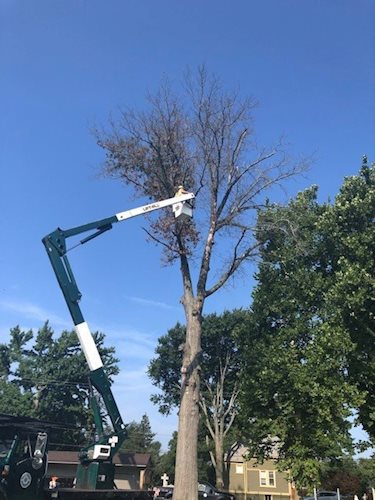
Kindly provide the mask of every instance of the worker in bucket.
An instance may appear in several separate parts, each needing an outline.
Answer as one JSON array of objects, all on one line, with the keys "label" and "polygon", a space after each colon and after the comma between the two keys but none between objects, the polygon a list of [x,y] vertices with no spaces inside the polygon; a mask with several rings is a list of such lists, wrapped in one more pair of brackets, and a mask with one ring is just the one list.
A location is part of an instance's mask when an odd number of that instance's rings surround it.
[{"label": "worker in bucket", "polygon": [[179,184],[177,192],[175,193],[175,197],[181,196],[183,195],[188,194],[190,193],[186,190],[184,188],[181,184],[180,186]]}]

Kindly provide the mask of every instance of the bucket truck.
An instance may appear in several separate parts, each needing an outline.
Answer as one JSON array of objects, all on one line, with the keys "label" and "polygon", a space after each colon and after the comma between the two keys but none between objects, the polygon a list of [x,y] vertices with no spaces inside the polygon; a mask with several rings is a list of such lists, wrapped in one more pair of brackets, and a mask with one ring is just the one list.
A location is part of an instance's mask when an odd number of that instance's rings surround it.
[{"label": "bucket truck", "polygon": [[[81,295],[67,256],[68,249],[66,241],[70,238],[85,233],[91,233],[82,239],[74,247],[84,244],[111,229],[113,224],[166,207],[172,206],[175,217],[183,220],[192,216],[192,201],[195,195],[180,189],[174,197],[115,214],[115,215],[66,230],[58,228],[42,239],[51,264],[73,321],[80,344],[88,365],[90,386],[94,387],[101,397],[112,426],[112,431],[105,428],[101,411],[95,395],[91,393],[90,402],[94,418],[96,435],[95,440],[79,452],[80,463],[77,469],[75,489],[61,489],[55,492],[44,493],[44,498],[61,498],[84,499],[102,498],[143,499],[149,498],[147,492],[114,490],[115,467],[113,463],[113,457],[120,448],[126,438],[126,429],[111,389],[111,384],[105,372],[101,358],[88,325],[84,318],[79,305]],[[6,467],[0,490],[0,500],[17,500],[22,497],[11,487],[13,475],[12,446],[7,451]],[[24,476],[21,488],[25,498],[35,499],[42,498],[44,492],[40,490],[45,467],[36,468],[31,466],[27,476],[31,478],[30,484],[35,488],[34,476],[38,475],[38,491],[27,492],[29,485]],[[39,432],[34,450],[34,464],[45,464],[47,459],[47,433]],[[7,442],[12,443],[12,436],[7,436]],[[16,430],[14,430],[14,436],[18,436]]]}]

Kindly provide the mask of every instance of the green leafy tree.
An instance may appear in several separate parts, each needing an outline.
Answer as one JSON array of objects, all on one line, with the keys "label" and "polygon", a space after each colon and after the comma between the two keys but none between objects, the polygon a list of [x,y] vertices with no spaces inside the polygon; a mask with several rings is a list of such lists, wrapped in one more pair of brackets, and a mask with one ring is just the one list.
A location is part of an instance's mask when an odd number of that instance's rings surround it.
[{"label": "green leafy tree", "polygon": [[351,457],[343,457],[338,460],[333,461],[328,464],[324,464],[322,471],[322,476],[321,489],[326,489],[332,491],[339,489],[341,495],[349,495],[353,497],[356,493],[360,497],[360,493],[365,491],[365,487],[363,490],[363,483],[360,468],[358,462]]},{"label": "green leafy tree", "polygon": [[183,96],[173,92],[170,85],[163,85],[157,94],[149,98],[149,109],[141,113],[133,110],[122,112],[118,120],[112,120],[112,130],[97,133],[98,143],[106,152],[105,172],[134,188],[135,195],[153,200],[159,200],[174,197],[180,184],[197,195],[194,221],[175,220],[170,211],[158,212],[152,220],[148,234],[153,241],[162,245],[167,263],[179,262],[183,290],[182,300],[186,321],[186,335],[183,344],[182,370],[183,380],[179,408],[179,422],[174,500],[197,500],[197,442],[199,422],[200,365],[202,330],[201,320],[206,300],[231,280],[243,264],[254,258],[257,252],[257,245],[253,233],[256,210],[263,202],[267,191],[304,169],[307,162],[291,162],[281,144],[268,148],[258,148],[251,124],[251,113],[255,101],[241,98],[237,93],[224,91],[217,77],[211,77],[203,67],[195,75],[187,74]]},{"label": "green leafy tree", "polygon": [[248,330],[243,339],[245,359],[241,404],[241,414],[244,428],[247,432],[250,452],[261,460],[270,455],[277,455],[279,468],[288,472],[299,488],[319,484],[322,460],[336,458],[342,455],[343,450],[352,451],[349,417],[353,409],[363,401],[355,385],[347,377],[348,360],[354,349],[350,336],[342,327],[333,305],[327,298],[336,281],[333,266],[333,250],[325,236],[319,229],[319,224],[331,209],[327,204],[320,205],[317,201],[317,187],[312,187],[297,196],[287,207],[271,206],[260,212],[258,238],[261,245],[261,259],[257,276],[258,284],[254,291]]},{"label": "green leafy tree", "polygon": [[375,457],[353,459],[353,457],[346,456],[332,462],[325,463],[323,468],[322,481],[321,485],[323,489],[335,490],[339,488],[342,495],[351,496],[358,495],[360,498],[364,492],[372,496],[372,489],[375,483]]},{"label": "green leafy tree", "polygon": [[32,396],[29,394],[23,394],[18,386],[14,382],[6,380],[2,377],[0,379],[0,413],[23,416],[33,416],[32,405]]},{"label": "green leafy tree", "polygon": [[10,380],[11,372],[11,365],[13,357],[9,344],[0,344],[0,413],[19,415],[29,415],[32,407],[31,402],[32,398],[31,394],[23,394],[15,380]]},{"label": "green leafy tree", "polygon": [[156,442],[155,444],[155,433],[152,432],[151,426],[148,415],[144,414],[140,422],[133,421],[127,424],[127,432],[128,434],[127,439],[124,444],[124,449],[135,452],[149,452],[152,447],[156,445],[157,448],[160,449],[160,443]]},{"label": "green leafy tree", "polygon": [[[200,407],[205,434],[203,440],[216,474],[216,484],[220,489],[224,486],[227,478],[225,456],[229,457],[235,437],[232,432],[238,410],[239,374],[241,366],[241,357],[236,340],[239,331],[244,325],[247,312],[240,310],[231,312],[227,311],[221,315],[211,314],[203,317],[202,324],[202,353],[201,364]],[[183,353],[183,345],[185,338],[185,327],[178,323],[175,327],[169,330],[167,334],[159,339],[156,351],[157,357],[152,360],[149,367],[149,374],[152,381],[163,392],[152,396],[152,400],[159,405],[159,410],[163,413],[167,413],[174,407],[178,406],[181,393],[180,370]]]},{"label": "green leafy tree", "polygon": [[375,484],[375,457],[373,456],[370,458],[362,458],[358,459],[357,464],[361,480],[361,487],[362,485],[361,491],[371,491]]},{"label": "green leafy tree", "polygon": [[375,437],[375,292],[375,163],[370,167],[365,156],[359,175],[346,178],[334,203],[321,222],[320,227],[332,251],[332,269],[335,274],[335,282],[331,289],[327,298],[336,314],[335,319],[342,330],[349,334],[355,349],[350,353],[349,366],[350,378],[366,396],[358,409],[360,422],[374,441]]},{"label": "green leafy tree", "polygon": [[[206,440],[207,431],[203,423],[201,421],[199,428],[198,453],[198,469],[199,473],[198,476],[199,480],[204,481],[213,482],[214,480],[215,474]],[[159,472],[160,470],[159,478],[165,473],[167,473],[169,477],[169,483],[173,485],[175,477],[175,465],[177,442],[177,437],[178,433],[174,432],[172,437],[168,445],[168,450],[160,456]]]},{"label": "green leafy tree", "polygon": [[122,447],[122,451],[138,453],[150,453],[152,461],[152,472],[151,481],[154,485],[158,483],[160,476],[160,457],[161,443],[155,440],[155,433],[152,432],[150,421],[148,415],[144,414],[140,422],[133,421],[127,424],[127,438]]},{"label": "green leafy tree", "polygon": [[353,457],[345,456],[337,460],[324,464],[322,476],[321,489],[335,490],[339,487],[341,495],[349,496],[353,497],[356,493],[360,498],[364,492],[372,494],[371,490],[374,486],[375,482],[375,457],[354,459]]},{"label": "green leafy tree", "polygon": [[167,473],[169,477],[169,483],[174,485],[175,471],[175,464],[177,444],[177,438],[178,434],[176,430],[172,436],[168,444],[168,450],[160,456],[160,478],[163,473]]},{"label": "green leafy tree", "polygon": [[[93,423],[89,403],[88,369],[75,332],[64,331],[55,339],[53,331],[47,321],[38,331],[35,337],[31,330],[26,332],[17,327],[11,329],[9,343],[2,345],[0,351],[5,361],[6,372],[2,378],[3,393],[7,398],[2,399],[2,405],[6,413],[17,415],[28,415],[54,422],[63,422],[67,424],[67,430],[55,431],[53,438],[59,443],[81,444],[85,438],[84,430],[88,436],[93,430]],[[103,348],[104,334],[98,332],[93,334],[109,378],[118,373],[117,360],[114,356],[114,348]],[[10,404],[5,406],[8,398]]]}]

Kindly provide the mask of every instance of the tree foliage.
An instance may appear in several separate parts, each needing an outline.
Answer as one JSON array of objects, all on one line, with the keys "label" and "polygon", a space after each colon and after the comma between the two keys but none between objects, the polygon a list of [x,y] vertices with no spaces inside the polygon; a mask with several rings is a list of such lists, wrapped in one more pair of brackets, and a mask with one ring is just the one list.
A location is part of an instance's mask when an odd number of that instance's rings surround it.
[{"label": "tree foliage", "polygon": [[373,456],[370,458],[362,458],[358,459],[357,464],[358,469],[359,473],[361,479],[362,491],[368,491],[374,487],[375,481],[375,457]]},{"label": "tree foliage", "polygon": [[[207,481],[213,484],[215,476],[215,472],[212,464],[206,439],[207,431],[204,425],[200,422],[199,430],[198,449],[198,477],[200,481]],[[161,473],[159,477],[164,473],[168,474],[170,483],[173,484],[175,479],[175,467],[178,432],[174,432],[171,439],[168,444],[168,450],[161,455],[159,469]]]},{"label": "tree foliage", "polygon": [[154,484],[158,484],[161,473],[160,458],[161,443],[155,439],[155,434],[152,430],[149,418],[146,413],[142,417],[140,422],[133,421],[127,424],[127,438],[122,446],[121,451],[137,453],[151,453],[152,469],[151,482]]},{"label": "tree foliage", "polygon": [[332,251],[332,269],[335,274],[335,282],[331,289],[327,298],[335,312],[335,317],[341,329],[349,335],[354,347],[350,354],[348,366],[350,379],[366,397],[359,407],[359,420],[372,439],[375,439],[375,329],[374,325],[375,307],[375,163],[370,167],[365,156],[359,175],[346,178],[334,204],[321,221],[321,230],[326,236],[328,244]]},{"label": "tree foliage", "polygon": [[[65,422],[67,429],[61,432],[55,431],[54,438],[58,443],[73,444],[82,443],[85,438],[83,431],[87,434],[93,431],[93,423],[89,403],[88,368],[76,335],[75,331],[64,331],[56,338],[52,329],[47,322],[34,334],[32,330],[24,331],[18,326],[11,329],[9,343],[0,345],[0,352],[3,359],[0,390],[2,395],[0,406],[2,412],[14,415],[27,415],[53,422]],[[117,360],[114,356],[114,348],[103,347],[104,333],[95,332],[94,338],[103,361],[107,373],[110,378],[118,373]]]},{"label": "tree foliage", "polygon": [[[244,326],[247,313],[241,310],[236,310],[231,312],[227,311],[220,315],[212,314],[203,317],[202,326],[202,343],[200,404],[202,420],[206,435],[204,441],[211,457],[211,461],[216,471],[216,482],[219,487],[223,487],[226,476],[225,471],[224,455],[229,453],[235,438],[232,431],[234,422],[238,411],[239,372],[241,367],[241,357],[237,344],[236,337]],[[182,360],[182,348],[185,337],[185,327],[177,323],[175,327],[169,330],[167,334],[159,338],[156,350],[157,357],[150,362],[149,369],[149,374],[153,383],[163,392],[152,395],[152,400],[159,406],[159,410],[163,413],[168,413],[174,407],[178,407],[181,389],[180,378],[180,368]]]},{"label": "tree foliage", "polygon": [[[159,478],[165,473],[168,475],[170,484],[174,484],[175,474],[175,466],[177,443],[177,438],[178,434],[176,430],[172,435],[172,436],[168,443],[168,450],[161,455],[159,464],[160,466],[160,474]],[[160,478],[159,480],[157,484],[161,483],[160,482]]]},{"label": "tree foliage", "polygon": [[351,495],[353,498],[356,493],[359,498],[362,492],[366,491],[366,481],[363,480],[359,463],[351,457],[346,456],[332,462],[324,464],[322,470],[322,477],[321,488],[333,491],[340,490],[340,495]]},{"label": "tree foliage", "polygon": [[257,276],[258,284],[254,291],[250,322],[247,333],[242,340],[246,356],[241,413],[250,444],[250,452],[261,459],[276,452],[280,469],[288,471],[300,488],[319,483],[322,459],[341,457],[343,450],[352,451],[349,420],[352,410],[364,401],[354,382],[348,376],[348,362],[356,349],[349,334],[338,317],[335,305],[330,298],[337,283],[335,260],[337,242],[321,228],[321,224],[335,208],[327,204],[320,205],[317,201],[317,188],[313,187],[300,194],[285,207],[269,206],[259,214],[259,229],[257,234],[261,247],[261,260]]},{"label": "tree foliage", "polygon": [[335,491],[339,487],[341,495],[349,496],[348,495],[362,497],[362,493],[371,494],[367,496],[372,498],[372,489],[375,483],[375,461],[374,457],[353,459],[352,457],[344,456],[337,460],[323,465],[321,488]]},{"label": "tree foliage", "polygon": [[127,424],[127,438],[123,446],[126,451],[139,452],[151,452],[151,449],[156,449],[159,451],[161,446],[159,442],[155,442],[155,433],[152,432],[150,421],[148,415],[144,414],[140,422],[133,421]]}]

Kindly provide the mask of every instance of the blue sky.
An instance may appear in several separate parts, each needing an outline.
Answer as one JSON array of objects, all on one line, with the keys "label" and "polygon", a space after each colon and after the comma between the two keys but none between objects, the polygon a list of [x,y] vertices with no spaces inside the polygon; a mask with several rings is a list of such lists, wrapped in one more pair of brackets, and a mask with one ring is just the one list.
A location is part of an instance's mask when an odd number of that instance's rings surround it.
[{"label": "blue sky", "polygon": [[[374,161],[375,103],[374,29],[375,3],[371,0],[191,0],[187,1],[157,0],[32,0],[0,0],[0,159],[1,167],[0,200],[1,243],[0,268],[0,341],[7,341],[10,328],[18,324],[25,328],[39,328],[47,318],[58,333],[72,324],[40,239],[58,226],[67,228],[102,218],[138,205],[123,186],[99,175],[103,156],[89,130],[94,124],[106,124],[109,114],[121,107],[144,108],[146,92],[156,90],[165,74],[177,85],[188,66],[194,68],[203,63],[220,77],[227,88],[238,88],[242,95],[254,96],[259,102],[254,118],[258,141],[269,146],[283,134],[295,155],[315,155],[315,161],[307,175],[288,184],[289,196],[313,183],[320,185],[321,200],[334,197],[344,177],[357,173],[364,152]],[[134,219],[116,227],[108,234],[79,249],[71,259],[83,297],[82,310],[92,330],[98,329],[106,333],[108,345],[114,345],[121,360],[121,373],[114,383],[114,391],[125,421],[139,420],[144,412],[148,413],[154,431],[165,446],[176,425],[176,417],[161,417],[149,401],[152,389],[145,373],[158,337],[184,317],[179,302],[181,287],[178,269],[161,267],[159,250],[147,242],[142,227],[146,221]],[[208,300],[206,312],[248,305],[250,300],[251,269],[234,285]]]}]

